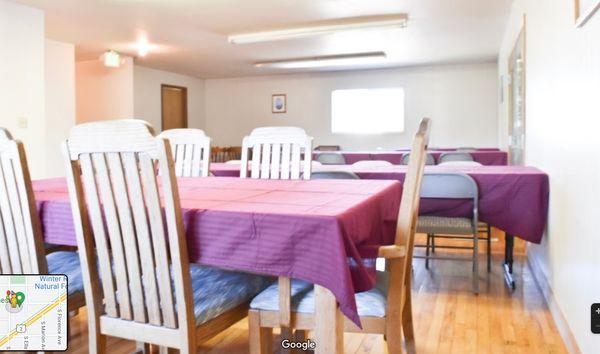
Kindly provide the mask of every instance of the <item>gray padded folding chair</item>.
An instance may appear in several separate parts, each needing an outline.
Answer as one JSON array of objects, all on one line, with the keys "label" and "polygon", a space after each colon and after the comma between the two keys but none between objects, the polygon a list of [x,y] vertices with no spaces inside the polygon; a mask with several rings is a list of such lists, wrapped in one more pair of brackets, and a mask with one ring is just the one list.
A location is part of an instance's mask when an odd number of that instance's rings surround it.
[{"label": "gray padded folding chair", "polygon": [[346,171],[313,171],[311,175],[311,179],[360,179],[359,176],[352,172]]},{"label": "gray padded folding chair", "polygon": [[[426,248],[426,256],[414,256],[414,258],[426,258],[426,268],[429,268],[429,259],[473,261],[473,289],[474,293],[479,293],[478,276],[478,245],[479,241],[478,218],[478,187],[475,181],[469,175],[458,173],[426,173],[423,178],[421,193],[421,198],[446,199],[472,199],[473,207],[471,217],[458,217],[420,216],[417,223],[417,232],[427,234],[427,245],[417,245]],[[467,249],[473,250],[473,256],[469,258],[431,256],[429,251],[435,252],[435,237],[464,239],[473,240],[473,246],[437,246],[437,248]],[[490,240],[488,236],[488,250]]]},{"label": "gray padded folding chair", "polygon": [[323,164],[324,165],[345,165],[346,161],[343,155],[339,153],[331,152],[327,152],[329,153],[321,153],[317,154],[317,156],[316,160]]},{"label": "gray padded folding chair", "polygon": [[470,153],[466,152],[450,152],[446,153],[442,153],[440,156],[438,163],[442,163],[452,161],[474,161],[473,157]]},{"label": "gray padded folding chair", "polygon": [[[425,165],[434,165],[436,164],[435,159],[433,155],[428,153],[426,156],[426,160]],[[410,154],[408,153],[403,155],[401,161],[401,165],[408,165]]]}]

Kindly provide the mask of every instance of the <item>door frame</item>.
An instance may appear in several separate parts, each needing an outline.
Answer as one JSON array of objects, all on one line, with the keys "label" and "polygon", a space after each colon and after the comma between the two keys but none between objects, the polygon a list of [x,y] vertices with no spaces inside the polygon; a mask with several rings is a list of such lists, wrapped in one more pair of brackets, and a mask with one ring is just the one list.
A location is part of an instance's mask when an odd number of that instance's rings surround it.
[{"label": "door frame", "polygon": [[183,97],[184,103],[183,101],[184,121],[184,128],[188,128],[188,107],[187,102],[188,100],[187,87],[179,86],[168,84],[161,84],[161,131],[164,130],[164,118],[165,120],[163,106],[164,97],[163,91],[164,93],[164,88],[170,88],[179,89],[183,91]]},{"label": "door frame", "polygon": [[[523,14],[521,25],[521,27],[514,41],[513,49],[511,51],[507,59],[508,72],[510,79],[508,85],[507,115],[508,129],[508,134],[509,138],[512,137],[513,127],[513,106],[514,80],[512,76],[513,70],[514,69],[513,62],[517,50],[520,50],[522,58],[522,99],[521,112],[523,127],[523,147],[522,151],[524,159],[526,148],[526,120],[526,72],[527,61],[526,50],[526,14]],[[511,139],[508,142],[508,160],[511,160],[510,152],[511,148]]]}]

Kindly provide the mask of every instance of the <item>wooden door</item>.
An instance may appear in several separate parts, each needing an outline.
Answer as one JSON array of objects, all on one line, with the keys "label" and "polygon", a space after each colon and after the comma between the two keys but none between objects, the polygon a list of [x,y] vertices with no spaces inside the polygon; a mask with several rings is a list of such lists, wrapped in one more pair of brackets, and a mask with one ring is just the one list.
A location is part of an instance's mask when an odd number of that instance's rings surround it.
[{"label": "wooden door", "polygon": [[181,128],[187,128],[187,88],[176,86],[163,84],[161,87],[162,115],[162,130]]}]

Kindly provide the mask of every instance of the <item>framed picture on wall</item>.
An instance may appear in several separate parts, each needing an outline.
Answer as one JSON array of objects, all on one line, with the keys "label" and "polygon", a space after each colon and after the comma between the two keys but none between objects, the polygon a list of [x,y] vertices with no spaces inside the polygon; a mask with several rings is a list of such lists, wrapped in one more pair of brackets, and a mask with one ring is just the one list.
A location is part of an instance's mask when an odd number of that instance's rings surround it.
[{"label": "framed picture on wall", "polygon": [[596,12],[600,9],[600,0],[574,0],[575,4],[575,21],[576,27],[582,27],[587,21],[593,17]]},{"label": "framed picture on wall", "polygon": [[272,97],[272,113],[286,113],[287,109],[287,103],[286,94],[273,94]]}]

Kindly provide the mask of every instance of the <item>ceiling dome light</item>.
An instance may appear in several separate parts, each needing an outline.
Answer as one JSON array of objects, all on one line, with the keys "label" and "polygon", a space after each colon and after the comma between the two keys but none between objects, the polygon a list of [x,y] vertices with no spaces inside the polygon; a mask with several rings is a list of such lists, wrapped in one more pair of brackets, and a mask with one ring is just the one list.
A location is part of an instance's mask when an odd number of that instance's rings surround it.
[{"label": "ceiling dome light", "polygon": [[137,48],[137,52],[140,57],[145,57],[149,52],[151,47],[147,39],[145,38],[140,38],[136,46]]},{"label": "ceiling dome light", "polygon": [[100,57],[101,62],[102,60],[105,67],[117,68],[119,67],[121,62],[120,58],[120,54],[113,50],[110,50],[106,52]]}]

